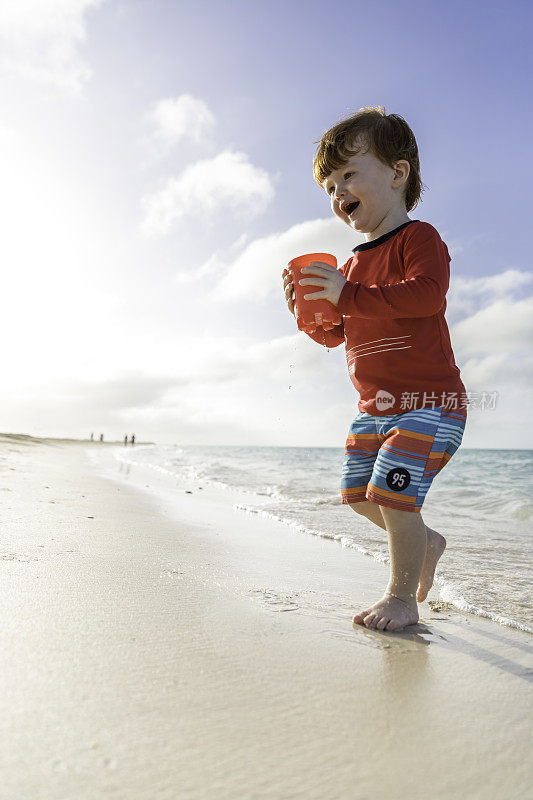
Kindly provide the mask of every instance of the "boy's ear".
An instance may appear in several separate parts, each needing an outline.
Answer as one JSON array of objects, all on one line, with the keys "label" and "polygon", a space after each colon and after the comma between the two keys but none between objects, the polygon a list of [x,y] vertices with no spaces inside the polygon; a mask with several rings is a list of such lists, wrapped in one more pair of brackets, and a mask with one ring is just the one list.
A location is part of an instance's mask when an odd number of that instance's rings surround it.
[{"label": "boy's ear", "polygon": [[394,170],[395,172],[394,179],[398,185],[403,185],[407,180],[409,176],[410,170],[410,163],[406,160],[400,160],[394,164]]}]

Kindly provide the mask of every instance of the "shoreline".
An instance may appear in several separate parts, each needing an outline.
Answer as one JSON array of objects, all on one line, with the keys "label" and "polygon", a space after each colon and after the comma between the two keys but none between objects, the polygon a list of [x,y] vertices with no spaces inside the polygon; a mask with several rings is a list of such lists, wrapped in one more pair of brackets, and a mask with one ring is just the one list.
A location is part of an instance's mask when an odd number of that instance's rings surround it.
[{"label": "shoreline", "polygon": [[328,800],[434,799],[526,796],[533,774],[529,764],[531,635],[462,612],[432,612],[426,602],[419,605],[420,622],[400,632],[379,632],[350,624],[359,604],[376,599],[388,577],[388,567],[330,540],[298,534],[277,522],[233,510],[227,492],[208,487],[187,495],[185,487],[147,468],[119,469],[108,448],[101,448],[97,464],[86,452],[91,442],[66,443],[56,440],[22,443],[0,437],[5,529],[0,555],[3,584],[2,672],[5,682],[0,754],[6,798],[98,800],[110,796],[134,798],[294,798]]},{"label": "shoreline", "polygon": [[[14,433],[4,433],[0,432],[0,439],[26,441],[36,443],[44,443],[48,442],[81,444],[94,445],[101,445],[124,446],[123,439],[115,440],[108,440],[101,442],[97,440],[62,437],[41,437],[28,434]],[[461,450],[474,451],[512,452],[517,451],[522,452],[532,452],[532,448],[522,448],[518,447],[510,448],[471,448],[461,445]],[[194,447],[203,445],[186,444],[163,442],[150,442],[136,441],[134,447],[129,442],[127,446],[133,449],[137,446],[151,445],[160,446],[190,446]],[[332,445],[330,446],[314,446],[314,449],[336,449],[339,445]],[[307,445],[289,445],[288,448],[295,448],[308,449]],[[238,448],[242,445],[229,445],[225,444],[219,446],[228,447],[234,447]],[[249,445],[260,447],[267,445]]]},{"label": "shoreline", "polygon": [[[281,524],[292,533],[296,530],[306,536],[320,537],[332,542],[333,546],[340,543],[343,547],[354,549],[381,564],[389,564],[388,557],[383,552],[369,549],[350,538],[340,537],[335,543],[335,537],[320,529],[310,528],[271,512],[268,508],[257,508],[253,506],[260,498],[252,491],[241,491],[222,482],[195,478],[186,481],[180,480],[175,473],[156,464],[136,461],[133,450],[126,452],[119,446],[114,453],[118,461],[131,464],[136,469],[131,478],[136,487],[145,492],[145,480],[150,482],[149,494],[156,490],[164,498],[169,485],[181,491],[189,490],[193,492],[210,487],[216,492],[224,490],[218,497],[230,504],[236,511],[246,513],[255,518],[262,517],[273,520],[277,524]],[[533,631],[526,623],[508,616],[501,610],[490,610],[466,598],[449,578],[442,578],[438,570],[433,586],[428,595],[427,601],[432,610],[448,610],[486,619],[496,624],[520,631],[532,635]],[[108,461],[108,476],[114,479],[117,475],[118,463]],[[140,469],[146,477],[135,481],[135,475]],[[98,454],[88,452],[98,464]],[[153,476],[162,473],[164,477],[159,481]]]}]

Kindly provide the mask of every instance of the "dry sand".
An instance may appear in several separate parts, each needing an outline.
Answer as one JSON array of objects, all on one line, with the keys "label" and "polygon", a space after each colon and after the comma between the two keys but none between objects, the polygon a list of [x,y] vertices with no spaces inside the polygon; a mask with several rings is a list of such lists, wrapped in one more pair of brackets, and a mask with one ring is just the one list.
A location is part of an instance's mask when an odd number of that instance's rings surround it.
[{"label": "dry sand", "polygon": [[389,567],[332,541],[295,532],[271,520],[232,509],[239,496],[209,487],[187,486],[145,467],[119,468],[108,445],[5,435],[0,436],[0,487],[3,503],[0,567],[2,587],[0,757],[1,800],[197,799],[408,800],[452,800],[511,800],[528,797],[533,780],[531,761],[531,635],[449,609],[432,610],[427,601],[420,605],[421,622],[401,632],[378,632],[351,624],[353,613],[382,597]]}]

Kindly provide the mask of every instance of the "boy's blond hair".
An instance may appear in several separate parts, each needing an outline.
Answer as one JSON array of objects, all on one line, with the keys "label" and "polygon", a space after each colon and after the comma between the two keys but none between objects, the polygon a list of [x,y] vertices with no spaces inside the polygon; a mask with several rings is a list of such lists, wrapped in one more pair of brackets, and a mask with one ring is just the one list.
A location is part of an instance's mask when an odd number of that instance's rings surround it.
[{"label": "boy's blond hair", "polygon": [[387,115],[383,106],[361,108],[358,112],[339,122],[322,135],[316,150],[313,165],[313,172],[315,179],[319,185],[335,170],[346,164],[350,157],[365,148],[365,153],[368,149],[383,163],[392,168],[395,162],[404,159],[410,163],[410,171],[404,193],[406,210],[411,211],[418,203],[424,190],[420,175],[420,167],[417,142],[411,128],[401,116],[394,114]]}]

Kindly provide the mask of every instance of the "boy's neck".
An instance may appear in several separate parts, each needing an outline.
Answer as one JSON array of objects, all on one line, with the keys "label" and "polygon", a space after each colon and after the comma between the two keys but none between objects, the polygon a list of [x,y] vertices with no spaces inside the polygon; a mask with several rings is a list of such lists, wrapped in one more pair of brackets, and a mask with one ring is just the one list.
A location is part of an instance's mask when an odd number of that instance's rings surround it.
[{"label": "boy's neck", "polygon": [[364,232],[366,242],[373,241],[407,222],[411,221],[407,214],[405,207],[397,209],[386,216],[374,231],[370,232]]}]

